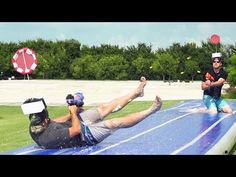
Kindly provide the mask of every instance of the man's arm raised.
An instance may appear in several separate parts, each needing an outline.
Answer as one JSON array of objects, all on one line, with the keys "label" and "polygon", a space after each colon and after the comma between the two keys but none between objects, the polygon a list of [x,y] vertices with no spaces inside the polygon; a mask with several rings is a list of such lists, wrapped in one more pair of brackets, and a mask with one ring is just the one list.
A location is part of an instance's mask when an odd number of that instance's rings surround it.
[{"label": "man's arm raised", "polygon": [[79,134],[80,134],[81,130],[80,125],[80,121],[77,115],[77,112],[79,108],[77,106],[73,105],[71,106],[69,106],[70,116],[71,114],[72,127],[69,128],[69,135],[71,138]]}]

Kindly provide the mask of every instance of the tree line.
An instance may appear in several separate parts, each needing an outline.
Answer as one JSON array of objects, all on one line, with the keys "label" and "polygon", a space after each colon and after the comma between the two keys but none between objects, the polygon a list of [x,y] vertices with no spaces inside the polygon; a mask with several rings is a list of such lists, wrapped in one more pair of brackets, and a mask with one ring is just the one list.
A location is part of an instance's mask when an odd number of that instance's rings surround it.
[{"label": "tree line", "polygon": [[139,43],[135,46],[119,47],[118,45],[102,44],[99,46],[92,46],[82,45],[78,40],[72,39],[61,41],[59,40],[55,41],[39,39],[15,43],[11,42],[0,42],[0,68],[1,76],[14,76],[17,78],[24,77],[16,72],[12,66],[11,59],[18,49],[26,47],[36,51],[39,63],[36,69],[30,77],[34,79],[69,79],[92,80],[135,80],[142,75],[146,76],[150,80],[156,80],[171,81],[176,80],[185,81],[202,80],[202,73],[211,66],[211,54],[215,52],[221,52],[224,60],[224,67],[229,73],[229,82],[232,87],[236,86],[236,64],[235,45],[227,45],[219,44],[215,45],[211,44],[210,40],[202,41],[200,46],[197,46],[196,43],[187,43],[183,45],[179,43],[173,43],[169,48],[159,48],[154,51],[151,44]]}]

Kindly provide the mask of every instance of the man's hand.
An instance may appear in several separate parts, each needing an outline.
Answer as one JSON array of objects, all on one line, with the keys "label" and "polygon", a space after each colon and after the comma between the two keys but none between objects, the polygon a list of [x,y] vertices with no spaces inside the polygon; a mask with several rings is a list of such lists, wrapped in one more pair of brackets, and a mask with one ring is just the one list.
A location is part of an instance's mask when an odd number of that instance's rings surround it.
[{"label": "man's hand", "polygon": [[79,112],[79,108],[75,105],[70,105],[72,106],[68,106],[69,111],[71,115],[73,114],[77,114]]},{"label": "man's hand", "polygon": [[202,90],[208,90],[210,88],[211,84],[212,83],[208,80],[204,82],[202,82],[201,86]]},{"label": "man's hand", "polygon": [[210,87],[211,83],[211,81],[210,80],[206,80],[205,83],[206,85]]}]

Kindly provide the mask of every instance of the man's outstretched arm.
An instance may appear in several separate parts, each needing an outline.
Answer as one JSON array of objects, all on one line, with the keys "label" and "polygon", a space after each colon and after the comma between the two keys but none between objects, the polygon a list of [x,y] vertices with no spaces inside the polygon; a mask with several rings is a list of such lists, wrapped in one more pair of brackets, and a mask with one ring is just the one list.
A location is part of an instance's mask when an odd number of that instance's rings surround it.
[{"label": "man's outstretched arm", "polygon": [[69,112],[68,114],[67,114],[63,116],[58,117],[54,119],[53,120],[53,121],[58,122],[66,122],[66,121],[71,119],[71,116]]}]

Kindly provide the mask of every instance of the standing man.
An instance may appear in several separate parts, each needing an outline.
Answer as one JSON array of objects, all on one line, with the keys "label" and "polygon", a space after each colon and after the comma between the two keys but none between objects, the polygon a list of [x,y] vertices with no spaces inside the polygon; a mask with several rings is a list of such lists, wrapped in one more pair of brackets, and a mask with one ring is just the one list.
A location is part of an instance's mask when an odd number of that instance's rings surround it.
[{"label": "standing man", "polygon": [[208,71],[204,73],[201,87],[203,91],[204,89],[203,96],[203,101],[209,112],[212,113],[224,112],[225,113],[232,113],[232,110],[226,101],[221,98],[221,91],[224,84],[227,78],[227,73],[222,67],[222,57],[221,53],[213,53],[212,56],[212,66]]}]

